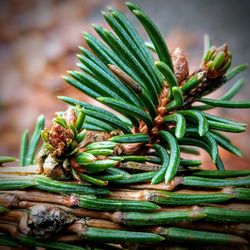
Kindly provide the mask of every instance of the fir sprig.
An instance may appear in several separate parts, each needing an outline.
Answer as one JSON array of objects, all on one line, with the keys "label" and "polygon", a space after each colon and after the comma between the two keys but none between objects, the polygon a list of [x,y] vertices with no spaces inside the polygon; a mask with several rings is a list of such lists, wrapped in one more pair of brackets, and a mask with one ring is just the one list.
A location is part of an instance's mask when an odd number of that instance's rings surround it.
[{"label": "fir sprig", "polygon": [[[176,64],[159,30],[150,18],[135,4],[127,3],[128,7],[138,19],[146,31],[150,38],[159,60],[155,62],[144,42],[132,24],[123,13],[114,8],[110,8],[103,12],[104,17],[113,31],[105,29],[95,24],[94,28],[106,45],[88,33],[84,33],[84,38],[92,51],[79,47],[82,55],[77,55],[81,63],[78,65],[82,72],[68,72],[72,78],[65,77],[67,82],[109,107],[117,111],[128,119],[132,125],[132,127],[123,121],[120,116],[68,97],[59,97],[64,101],[72,105],[77,104],[85,108],[86,117],[86,127],[93,130],[110,132],[117,129],[124,133],[117,142],[122,143],[140,143],[134,150],[139,153],[139,148],[147,143],[146,152],[152,148],[156,149],[160,139],[168,152],[170,159],[165,175],[165,182],[173,179],[178,168],[181,151],[180,145],[188,145],[203,148],[208,152],[216,166],[220,170],[225,169],[218,153],[218,145],[232,153],[241,156],[241,152],[217,131],[234,132],[245,132],[245,126],[237,122],[231,122],[227,119],[210,115],[204,111],[213,107],[236,108],[249,108],[249,101],[230,101],[243,86],[244,81],[240,80],[219,100],[214,100],[202,97],[212,92],[246,68],[245,64],[237,66],[227,73],[232,61],[232,56],[227,45],[215,48],[207,34],[204,38],[204,50],[202,62],[199,69],[181,82],[176,81]],[[165,145],[166,134],[174,140],[176,149],[172,151],[173,144]],[[147,140],[135,138],[144,138],[136,136],[136,133],[144,134]],[[201,102],[207,105],[197,106],[195,102]],[[97,122],[91,125],[91,119]],[[128,132],[133,134],[127,137]],[[109,139],[115,141],[116,137]],[[166,164],[163,160],[162,165]]]}]

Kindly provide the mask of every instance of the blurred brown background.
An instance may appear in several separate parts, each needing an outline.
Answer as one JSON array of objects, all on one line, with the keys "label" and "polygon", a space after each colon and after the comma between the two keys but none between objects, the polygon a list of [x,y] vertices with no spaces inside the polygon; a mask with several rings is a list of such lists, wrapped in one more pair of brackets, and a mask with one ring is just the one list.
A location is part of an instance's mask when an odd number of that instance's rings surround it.
[{"label": "blurred brown background", "polygon": [[[134,20],[130,13],[126,9],[123,1],[107,0],[42,0],[5,0],[0,0],[0,132],[0,155],[4,154],[18,156],[19,145],[22,131],[26,128],[32,129],[37,116],[41,113],[45,114],[47,122],[51,120],[55,111],[64,110],[67,106],[56,98],[57,95],[66,95],[80,99],[84,99],[85,97],[64,83],[61,77],[67,70],[75,68],[77,48],[78,45],[84,45],[81,35],[82,30],[94,33],[91,24],[96,23],[105,25],[100,11],[110,4],[126,12]],[[249,27],[250,19],[250,2],[246,0],[217,0],[179,0],[173,1],[167,0],[145,1],[133,0],[145,9],[159,27],[166,38],[170,48],[181,47],[186,51],[191,71],[198,66],[202,55],[204,33],[209,33],[217,46],[227,41],[234,55],[233,65],[250,61]],[[245,134],[232,135],[233,141],[244,151],[244,159],[239,159],[227,153],[222,152],[225,163],[228,168],[250,169],[250,128]],[[250,125],[250,110],[226,110],[220,109],[216,113],[246,122]],[[238,98],[250,98],[249,70],[243,74],[248,82]],[[236,81],[234,80],[215,93],[213,97],[218,97]],[[212,163],[203,155],[205,161],[204,166],[208,167]],[[136,21],[139,30],[141,28]]]}]

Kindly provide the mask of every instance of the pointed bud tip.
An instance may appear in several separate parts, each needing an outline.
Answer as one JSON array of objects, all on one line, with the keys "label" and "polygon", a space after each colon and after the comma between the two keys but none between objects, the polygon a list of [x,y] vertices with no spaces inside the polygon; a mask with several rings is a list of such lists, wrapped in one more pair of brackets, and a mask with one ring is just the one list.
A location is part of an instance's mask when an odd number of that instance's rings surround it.
[{"label": "pointed bud tip", "polygon": [[228,49],[228,45],[229,44],[225,43],[216,49],[219,49],[217,50],[225,51],[225,53]]}]

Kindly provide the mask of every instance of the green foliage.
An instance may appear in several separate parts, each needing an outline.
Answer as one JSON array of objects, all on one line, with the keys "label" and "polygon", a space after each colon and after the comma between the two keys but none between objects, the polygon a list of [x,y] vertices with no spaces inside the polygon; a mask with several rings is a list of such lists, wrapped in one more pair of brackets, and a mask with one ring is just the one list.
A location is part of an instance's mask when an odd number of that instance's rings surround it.
[{"label": "green foliage", "polygon": [[11,156],[0,156],[0,164],[9,162],[13,162],[16,161],[16,158]]},{"label": "green foliage", "polygon": [[36,125],[34,131],[30,140],[29,139],[29,134],[28,130],[26,130],[23,132],[20,149],[20,157],[19,161],[20,166],[25,166],[34,164],[36,160],[35,158],[35,154],[37,150],[41,135],[42,130],[44,129],[45,119],[43,115],[42,115],[38,117]]},{"label": "green foliage", "polygon": [[[84,33],[84,38],[92,51],[79,47],[82,54],[77,56],[82,64],[78,64],[82,72],[68,72],[74,79],[65,76],[66,81],[88,95],[118,112],[129,120],[131,125],[127,123],[118,115],[95,106],[78,101],[68,97],[59,97],[64,101],[72,105],[78,104],[85,109],[86,118],[84,127],[91,130],[111,132],[117,129],[123,134],[111,137],[110,140],[119,143],[151,143],[156,155],[160,155],[161,170],[156,174],[152,175],[152,183],[159,183],[164,172],[166,182],[173,179],[179,166],[182,147],[179,145],[186,145],[198,147],[206,150],[219,170],[224,170],[223,164],[218,153],[218,146],[238,156],[242,156],[240,150],[218,131],[232,132],[239,133],[245,131],[245,125],[225,118],[214,116],[202,111],[216,107],[233,108],[249,108],[249,101],[230,101],[244,85],[244,80],[240,78],[218,101],[201,97],[217,88],[211,86],[216,79],[222,79],[222,83],[228,81],[248,67],[244,64],[240,65],[227,72],[231,62],[231,53],[226,45],[216,48],[212,43],[208,35],[204,35],[204,50],[201,68],[195,72],[179,86],[174,72],[172,59],[167,46],[159,30],[150,18],[135,4],[127,3],[127,6],[138,19],[150,38],[151,42],[145,43],[132,24],[123,13],[114,8],[109,8],[103,12],[104,17],[114,33],[97,25],[94,28],[107,46],[89,33]],[[167,87],[167,91],[165,111],[159,111],[164,114],[162,122],[158,126],[157,119],[158,114],[157,105],[161,105],[160,95],[165,83]],[[124,155],[120,157],[114,156],[117,160],[125,162],[127,158],[136,162],[146,162],[151,160],[143,155],[128,156]],[[153,58],[146,46],[148,44],[154,48],[159,60],[154,62]],[[156,138],[162,138],[160,145],[151,132],[159,126],[161,131]],[[94,151],[95,156],[104,155],[112,157],[111,152],[112,151]],[[141,122],[144,122],[147,128],[146,133],[140,130]],[[201,102],[207,104],[197,106],[195,102]],[[144,175],[144,173],[138,173],[139,179]],[[185,105],[191,101],[191,107]],[[140,133],[131,133],[134,129]],[[133,174],[137,183],[137,174]],[[196,96],[196,91],[201,91]]]}]

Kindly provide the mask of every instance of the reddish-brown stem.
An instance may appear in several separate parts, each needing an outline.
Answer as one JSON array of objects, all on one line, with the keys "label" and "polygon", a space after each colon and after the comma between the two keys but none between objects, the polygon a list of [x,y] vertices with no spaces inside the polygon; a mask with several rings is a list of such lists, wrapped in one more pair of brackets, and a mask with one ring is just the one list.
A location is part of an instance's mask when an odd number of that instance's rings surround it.
[{"label": "reddish-brown stem", "polygon": [[16,224],[8,222],[1,222],[0,220],[0,232],[3,233],[10,235],[13,237],[16,237],[17,233],[18,233],[17,226]]},{"label": "reddish-brown stem", "polygon": [[50,240],[60,241],[58,242],[78,242],[82,241],[81,237],[76,235],[63,235],[61,236],[54,237]]},{"label": "reddish-brown stem", "polygon": [[[79,204],[79,199],[76,197],[72,195],[71,196],[67,196],[51,194],[47,192],[37,191],[0,191],[0,203],[4,204],[9,203],[8,207],[13,206],[15,207],[17,201],[23,201],[42,202],[55,203],[60,205],[64,205],[70,207],[74,206]],[[8,202],[8,201],[12,200],[12,204]],[[13,195],[12,199],[9,198]]]},{"label": "reddish-brown stem", "polygon": [[25,216],[23,215],[27,212],[24,211],[16,210],[13,210],[9,211],[0,215],[0,220],[3,221],[10,222],[14,222],[18,223],[22,216]]}]

